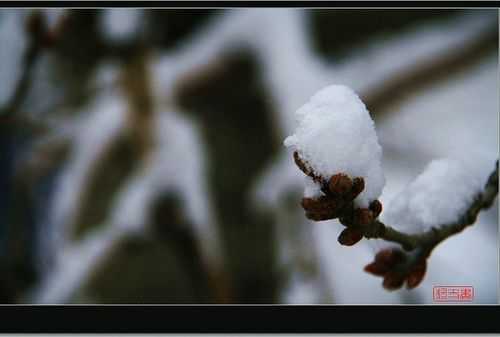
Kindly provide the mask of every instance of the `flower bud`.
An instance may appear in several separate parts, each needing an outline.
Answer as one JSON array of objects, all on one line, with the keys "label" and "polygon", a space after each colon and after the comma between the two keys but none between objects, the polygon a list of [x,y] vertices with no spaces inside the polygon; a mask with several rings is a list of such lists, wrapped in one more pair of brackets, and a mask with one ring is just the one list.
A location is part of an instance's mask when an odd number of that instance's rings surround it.
[{"label": "flower bud", "polygon": [[341,233],[338,238],[338,242],[343,245],[350,246],[354,245],[355,244],[360,241],[363,237],[362,233],[358,229],[352,228],[345,228]]},{"label": "flower bud", "polygon": [[376,262],[372,262],[364,267],[364,271],[372,274],[378,276],[382,276],[390,270],[387,267],[381,264]]},{"label": "flower bud", "polygon": [[383,283],[383,287],[388,290],[395,290],[400,289],[404,282],[404,278],[401,274],[394,272],[389,272],[385,275]]},{"label": "flower bud", "polygon": [[372,212],[368,209],[364,208],[359,208],[354,211],[354,223],[359,225],[364,226],[368,225],[372,223],[374,219]]},{"label": "flower bud", "polygon": [[380,214],[382,211],[382,205],[380,201],[378,200],[374,200],[370,203],[369,208],[373,213],[374,218],[377,218]]},{"label": "flower bud", "polygon": [[309,219],[315,221],[323,221],[333,219],[339,216],[335,213],[331,211],[306,211],[305,216]]},{"label": "flower bud", "polygon": [[405,257],[404,253],[401,251],[402,250],[389,248],[387,249],[382,250],[376,254],[375,258],[375,262],[376,262],[384,266],[391,267],[403,261],[404,261]]},{"label": "flower bud", "polygon": [[426,266],[427,264],[425,260],[424,260],[418,264],[410,273],[407,278],[407,287],[408,289],[412,289],[416,287],[420,284],[424,277],[426,270]]},{"label": "flower bud", "polygon": [[353,179],[353,184],[351,192],[351,198],[353,199],[355,198],[364,190],[365,186],[364,179],[360,177],[357,177]]},{"label": "flower bud", "polygon": [[301,201],[301,205],[305,210],[309,210],[314,208],[317,203],[316,199],[304,197]]},{"label": "flower bud", "polygon": [[347,175],[340,173],[332,176],[329,181],[329,189],[331,193],[335,196],[340,196],[344,195],[350,191],[351,191],[353,185],[352,181]]}]

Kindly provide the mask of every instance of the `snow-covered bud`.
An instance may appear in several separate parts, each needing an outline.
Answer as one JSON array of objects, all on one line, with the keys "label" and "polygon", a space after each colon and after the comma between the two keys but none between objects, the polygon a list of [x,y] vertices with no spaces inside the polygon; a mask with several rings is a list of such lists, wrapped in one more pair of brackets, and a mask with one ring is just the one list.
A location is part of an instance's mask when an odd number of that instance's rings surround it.
[{"label": "snow-covered bud", "polygon": [[[305,174],[329,180],[340,173],[353,179],[352,195],[356,207],[367,208],[371,202],[379,197],[385,184],[385,179],[382,171],[381,162],[382,149],[379,145],[373,122],[364,104],[350,88],[340,85],[332,85],[321,90],[311,97],[309,101],[296,111],[298,125],[294,134],[286,138],[284,144],[295,151],[294,156],[297,165]],[[334,178],[333,190],[344,191],[345,185],[337,185]],[[356,181],[356,177],[361,178]]]}]

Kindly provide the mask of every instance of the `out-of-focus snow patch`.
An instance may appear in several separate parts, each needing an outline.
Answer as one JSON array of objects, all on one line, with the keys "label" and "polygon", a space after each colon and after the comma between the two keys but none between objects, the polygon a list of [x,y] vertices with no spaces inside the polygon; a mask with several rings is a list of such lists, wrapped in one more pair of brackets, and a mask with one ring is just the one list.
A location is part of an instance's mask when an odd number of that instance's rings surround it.
[{"label": "out-of-focus snow patch", "polygon": [[116,8],[112,9],[105,9],[101,15],[101,28],[103,36],[109,40],[121,42],[135,38],[140,32],[144,13],[142,9],[122,8]]},{"label": "out-of-focus snow patch", "polygon": [[214,63],[224,50],[229,50],[238,46],[238,41],[242,41],[241,36],[245,34],[245,30],[250,28],[247,11],[240,11],[236,10],[221,14],[212,20],[208,22],[204,29],[199,31],[190,38],[184,41],[177,49],[170,53],[166,54],[157,54],[153,56],[153,61],[151,65],[152,85],[154,96],[158,99],[160,104],[172,104],[175,87],[183,77],[195,73],[204,67]]},{"label": "out-of-focus snow patch", "polygon": [[194,122],[173,111],[166,111],[155,114],[155,145],[154,150],[131,180],[125,186],[114,206],[111,218],[113,223],[128,230],[140,231],[148,220],[148,207],[159,194],[170,191],[181,197],[184,213],[194,227],[192,229],[203,248],[207,258],[212,261],[216,261],[220,258],[218,238],[206,180],[206,164],[205,151],[202,143],[198,136],[199,130]]},{"label": "out-of-focus snow patch", "polygon": [[[114,201],[105,228],[94,230],[78,243],[65,240],[56,244],[62,248],[57,251],[55,268],[49,272],[40,288],[33,295],[36,302],[47,303],[56,303],[63,302],[85,283],[88,276],[118,239],[126,235],[140,235],[145,233],[149,215],[150,205],[159,194],[171,190],[180,195],[186,208],[184,213],[189,218],[206,262],[217,269],[221,265],[221,255],[215,223],[206,184],[204,151],[195,124],[172,111],[156,113],[154,135],[155,143],[153,151],[142,164],[135,174],[125,183],[118,199]],[[52,220],[64,234],[65,226],[71,222],[72,215],[77,203],[76,196],[81,188],[90,164],[105,146],[124,125],[124,102],[111,100],[99,105],[94,110],[97,116],[90,118],[87,125],[83,125],[77,140],[75,155],[68,166],[61,181],[60,191],[56,195],[55,207]]]},{"label": "out-of-focus snow patch", "polygon": [[411,98],[404,104],[386,113],[379,121],[377,131],[381,145],[386,150],[397,151],[402,154],[407,153],[414,153],[425,156],[420,159],[429,161],[434,158],[451,156],[473,162],[478,158],[471,160],[470,154],[482,155],[481,165],[492,166],[487,163],[498,156],[498,65],[496,53],[469,71],[452,76],[447,81],[435,85],[423,92]]},{"label": "out-of-focus snow patch", "polygon": [[100,262],[106,255],[108,251],[121,235],[113,228],[109,226],[106,230],[93,232],[89,235],[77,245],[73,246],[67,246],[59,252],[56,268],[49,274],[45,276],[39,286],[34,290],[27,302],[51,304],[67,302],[73,294],[88,278],[91,274],[92,268]]},{"label": "out-of-focus snow patch", "polygon": [[273,99],[275,109],[277,133],[291,134],[295,127],[294,112],[316,92],[328,85],[335,79],[335,67],[330,67],[320,58],[314,52],[308,29],[307,12],[302,10],[285,9],[261,10],[258,24],[254,25],[253,29],[258,31],[251,36],[251,45],[255,49],[258,59],[262,65],[262,73],[270,95]]},{"label": "out-of-focus snow patch", "polygon": [[118,85],[117,84],[120,74],[120,65],[115,62],[106,61],[99,64],[91,81],[91,86],[97,89],[101,92],[103,90],[111,90]]},{"label": "out-of-focus snow patch", "polygon": [[26,16],[28,12],[24,10],[2,10],[0,14],[0,102],[0,106],[5,105],[13,94],[15,88],[19,80],[21,74],[23,58],[22,56],[27,47],[28,42],[27,35],[24,30]]},{"label": "out-of-focus snow patch", "polygon": [[498,24],[497,12],[489,10],[467,11],[462,14],[444,21],[429,22],[424,25],[416,25],[393,37],[381,37],[372,41],[368,44],[353,51],[349,58],[338,64],[331,64],[335,69],[335,79],[340,80],[358,92],[365,93],[375,90],[386,81],[403,73],[412,68],[430,61],[441,55],[448,55],[450,51],[462,49],[466,45],[477,39],[485,30]]},{"label": "out-of-focus snow patch", "polygon": [[252,193],[253,202],[259,207],[272,209],[278,207],[280,201],[284,199],[288,195],[294,192],[300,191],[303,187],[304,174],[294,165],[292,154],[287,151],[283,151],[273,163],[266,169],[262,175],[257,178]]},{"label": "out-of-focus snow patch", "polygon": [[306,31],[305,12],[289,9],[246,9],[244,10],[234,10],[221,14],[200,31],[182,44],[175,52],[164,55],[157,55],[153,67],[155,97],[160,97],[165,102],[171,102],[175,86],[179,80],[211,64],[215,64],[222,53],[238,48],[247,47],[254,51],[263,68],[262,72],[271,95],[276,100],[278,132],[282,129],[291,133],[293,126],[293,116],[290,112],[295,110],[311,95],[329,82],[328,72],[319,58],[315,57]]},{"label": "out-of-focus snow patch", "polygon": [[368,207],[369,203],[379,197],[382,191],[385,181],[381,166],[382,150],[378,142],[373,122],[364,104],[354,92],[348,87],[339,85],[332,85],[321,90],[296,112],[298,126],[294,134],[285,139],[285,145],[298,151],[299,155],[315,173],[327,179],[336,173],[345,173],[352,177],[363,177],[365,181],[365,188],[355,201],[360,207]]},{"label": "out-of-focus snow patch", "polygon": [[[101,96],[96,99],[88,109],[88,113],[82,116],[81,126],[77,131],[76,137],[73,150],[55,190],[50,222],[54,224],[57,242],[56,246],[64,246],[69,228],[67,227],[74,215],[77,208],[79,197],[84,186],[90,169],[99,156],[107,147],[120,131],[125,124],[126,105],[124,100],[119,94],[108,96]],[[62,239],[62,243],[57,241]]]},{"label": "out-of-focus snow patch", "polygon": [[441,225],[455,222],[463,215],[473,201],[475,196],[482,190],[485,177],[479,176],[464,163],[458,160],[448,159],[433,160],[420,175],[400,192],[388,205],[381,219],[399,230],[409,233],[422,232]]}]

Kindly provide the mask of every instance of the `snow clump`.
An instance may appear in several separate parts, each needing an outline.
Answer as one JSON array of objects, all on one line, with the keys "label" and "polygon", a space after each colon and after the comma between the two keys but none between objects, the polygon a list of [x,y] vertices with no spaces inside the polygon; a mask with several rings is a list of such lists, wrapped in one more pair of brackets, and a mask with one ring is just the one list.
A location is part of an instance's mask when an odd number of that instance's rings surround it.
[{"label": "snow clump", "polygon": [[411,233],[422,232],[434,227],[455,222],[463,215],[483,186],[483,179],[475,170],[456,159],[446,159],[432,160],[420,175],[410,183],[392,200],[383,217],[383,221],[401,230]]},{"label": "snow clump", "polygon": [[304,105],[296,111],[296,119],[298,126],[295,133],[285,139],[284,144],[298,152],[299,156],[316,174],[326,179],[337,173],[344,173],[352,177],[363,177],[365,184],[365,189],[355,200],[355,204],[359,207],[368,207],[369,203],[379,197],[385,184],[385,179],[381,165],[382,149],[378,142],[373,122],[365,105],[351,89],[342,85],[331,85],[319,91]]}]

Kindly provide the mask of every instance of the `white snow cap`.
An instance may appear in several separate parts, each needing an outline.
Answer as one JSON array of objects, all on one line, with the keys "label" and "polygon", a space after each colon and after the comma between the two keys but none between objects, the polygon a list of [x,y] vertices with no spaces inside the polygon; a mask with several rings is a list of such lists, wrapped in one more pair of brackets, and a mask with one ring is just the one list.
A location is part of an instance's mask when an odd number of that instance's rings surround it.
[{"label": "white snow cap", "polygon": [[484,179],[474,168],[456,159],[440,159],[431,161],[423,172],[413,181],[409,184],[390,202],[383,215],[383,221],[396,228],[411,233],[418,233],[443,224],[453,223],[464,213],[472,202],[476,194],[482,190]]},{"label": "white snow cap", "polygon": [[295,112],[298,125],[295,133],[285,139],[284,145],[298,151],[300,157],[313,169],[315,173],[327,179],[331,176],[338,173],[345,173],[352,177],[363,177],[365,182],[365,189],[355,200],[356,205],[360,207],[367,207],[369,203],[379,197],[385,184],[385,179],[381,165],[382,150],[377,138],[373,122],[365,105],[351,89],[342,85],[331,85],[319,91],[304,105]]}]

